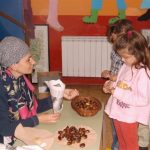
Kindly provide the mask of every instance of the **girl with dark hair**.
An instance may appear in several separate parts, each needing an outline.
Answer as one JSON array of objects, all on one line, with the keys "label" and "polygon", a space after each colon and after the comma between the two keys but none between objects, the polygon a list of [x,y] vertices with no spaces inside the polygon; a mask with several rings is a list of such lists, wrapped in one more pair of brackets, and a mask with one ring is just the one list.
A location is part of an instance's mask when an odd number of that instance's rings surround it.
[{"label": "girl with dark hair", "polygon": [[[110,79],[108,80],[104,83],[104,84],[103,88],[104,92],[109,93],[109,85],[115,80],[119,70],[123,64],[123,61],[122,61],[120,56],[116,53],[114,49],[112,49],[111,54],[111,66],[110,70],[104,70],[101,75],[104,78]],[[127,20],[128,19],[123,19],[118,21],[114,24],[109,27],[108,32],[108,41],[113,44],[115,41],[118,35],[122,33],[126,33],[128,31],[133,29],[133,27],[131,21]],[[117,150],[119,149],[118,140],[115,129],[113,124],[113,120],[111,123],[112,123],[112,135],[113,141],[111,146],[111,150]]]},{"label": "girl with dark hair", "polygon": [[118,138],[119,144],[119,150],[139,150],[138,141],[138,124],[140,123],[145,125],[149,125],[150,111],[150,100],[149,96],[150,86],[150,49],[148,48],[148,44],[145,38],[139,33],[135,31],[128,31],[127,33],[123,33],[118,36],[114,44],[114,48],[121,58],[124,63],[119,72],[116,81],[112,85],[111,90],[110,88],[111,93],[111,97],[110,97],[106,106],[105,111],[113,120]]}]

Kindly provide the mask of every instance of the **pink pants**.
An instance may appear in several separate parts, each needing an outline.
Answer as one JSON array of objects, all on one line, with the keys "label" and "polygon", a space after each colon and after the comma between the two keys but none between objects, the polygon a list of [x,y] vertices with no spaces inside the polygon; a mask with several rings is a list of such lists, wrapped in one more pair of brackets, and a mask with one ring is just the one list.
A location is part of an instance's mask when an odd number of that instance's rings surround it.
[{"label": "pink pants", "polygon": [[119,150],[139,150],[138,141],[138,123],[127,123],[116,120],[114,120],[114,123],[116,131],[118,138],[119,146]]}]

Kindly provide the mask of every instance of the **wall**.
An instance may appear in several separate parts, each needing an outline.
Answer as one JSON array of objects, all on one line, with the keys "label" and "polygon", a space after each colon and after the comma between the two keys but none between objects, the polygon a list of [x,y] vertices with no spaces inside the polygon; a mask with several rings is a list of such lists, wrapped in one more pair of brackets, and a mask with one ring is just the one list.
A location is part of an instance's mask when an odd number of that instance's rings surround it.
[{"label": "wall", "polygon": [[[12,17],[19,22],[23,22],[23,18],[22,5],[22,1],[18,0],[13,1],[7,0],[1,0],[0,3],[0,11],[7,15],[11,16]],[[18,37],[22,39],[24,39],[24,33],[23,29],[18,26],[4,17],[1,17],[0,15],[0,39],[1,41],[4,37],[9,36],[14,36]],[[9,2],[9,6],[8,4]]]},{"label": "wall", "polygon": [[[61,24],[64,28],[64,32],[59,32],[54,30],[51,28],[49,28],[49,35],[50,63],[50,70],[53,71],[60,71],[62,70],[61,55],[61,37],[64,35],[89,35],[106,35],[106,33],[108,25],[108,21],[111,17],[116,15],[117,13],[116,0],[104,0],[103,10],[99,12],[99,16],[98,21],[96,24],[86,24],[82,22],[82,17],[86,15],[90,14],[90,4],[91,0],[57,0],[60,1],[58,11],[59,9],[59,20]],[[137,21],[137,16],[141,15],[144,11],[140,11],[139,7],[140,7],[141,0],[126,0],[128,6],[127,13],[127,19],[130,19],[137,30],[141,30],[143,28],[148,28],[150,25],[150,20],[145,23]],[[46,24],[46,20],[48,12],[48,0],[32,0],[32,6],[34,17],[34,23],[37,24]],[[90,79],[83,80],[70,78],[65,80],[68,84],[68,82],[77,83],[82,81],[82,83],[102,83],[102,80],[98,79],[94,80],[94,81]]]},{"label": "wall", "polygon": [[[59,2],[58,14],[61,15],[86,15],[90,14],[91,0],[58,0]],[[102,9],[99,13],[100,15],[107,16],[112,16],[117,14],[117,11],[116,0],[104,0],[103,4],[103,8]],[[34,15],[47,15],[48,11],[48,0],[32,0],[32,4],[33,10]],[[140,4],[142,0],[126,0],[127,6],[127,15],[135,16],[141,14],[139,13],[143,13],[143,11],[141,11],[138,9],[136,8],[140,8]],[[134,10],[134,14],[133,12]]]}]

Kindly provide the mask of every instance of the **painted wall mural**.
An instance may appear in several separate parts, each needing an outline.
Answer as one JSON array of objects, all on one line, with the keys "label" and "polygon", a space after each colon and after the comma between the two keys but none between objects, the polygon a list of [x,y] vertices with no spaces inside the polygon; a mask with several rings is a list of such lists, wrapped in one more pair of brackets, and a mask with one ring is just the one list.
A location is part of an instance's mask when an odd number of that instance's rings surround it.
[{"label": "painted wall mural", "polygon": [[147,9],[147,10],[142,16],[138,17],[138,21],[145,21],[150,20],[150,0],[143,0],[141,6],[142,9]]},{"label": "painted wall mural", "polygon": [[[23,22],[23,16],[22,1],[18,0],[13,1],[7,0],[0,0],[0,11],[12,17],[18,21],[21,22]],[[0,40],[4,38],[6,36],[14,36],[18,37],[22,39],[24,39],[24,31],[18,26],[6,19],[2,17],[0,17]],[[12,9],[13,8],[15,9]]]},{"label": "painted wall mural", "polygon": [[[83,22],[86,23],[96,23],[98,18],[98,13],[102,8],[103,0],[92,0],[91,13],[91,15],[90,16],[86,16],[83,18]],[[121,19],[125,19],[126,17],[125,11],[126,9],[126,5],[125,0],[117,0],[118,12],[118,16],[114,17],[116,18],[112,18],[109,20],[109,24],[112,24]]]},{"label": "painted wall mural", "polygon": [[59,23],[58,18],[58,0],[49,0],[49,6],[48,15],[47,22],[49,25],[51,27],[57,31],[63,31],[64,29],[64,27]]}]

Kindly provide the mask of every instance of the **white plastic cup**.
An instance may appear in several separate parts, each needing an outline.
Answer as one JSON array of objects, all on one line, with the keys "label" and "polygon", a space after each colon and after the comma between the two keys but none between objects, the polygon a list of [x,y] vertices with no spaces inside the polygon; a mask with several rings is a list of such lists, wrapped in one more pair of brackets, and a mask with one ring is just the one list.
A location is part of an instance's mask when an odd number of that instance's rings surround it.
[{"label": "white plastic cup", "polygon": [[49,87],[52,100],[53,104],[53,112],[56,113],[61,112],[63,108],[63,97],[65,89],[65,85],[62,81],[58,79],[59,80],[55,80],[45,81],[45,82],[47,85]]},{"label": "white plastic cup", "polygon": [[56,113],[60,113],[62,111],[63,107],[63,97],[61,98],[57,98],[52,96],[51,99],[52,97],[53,107],[53,112]]}]

